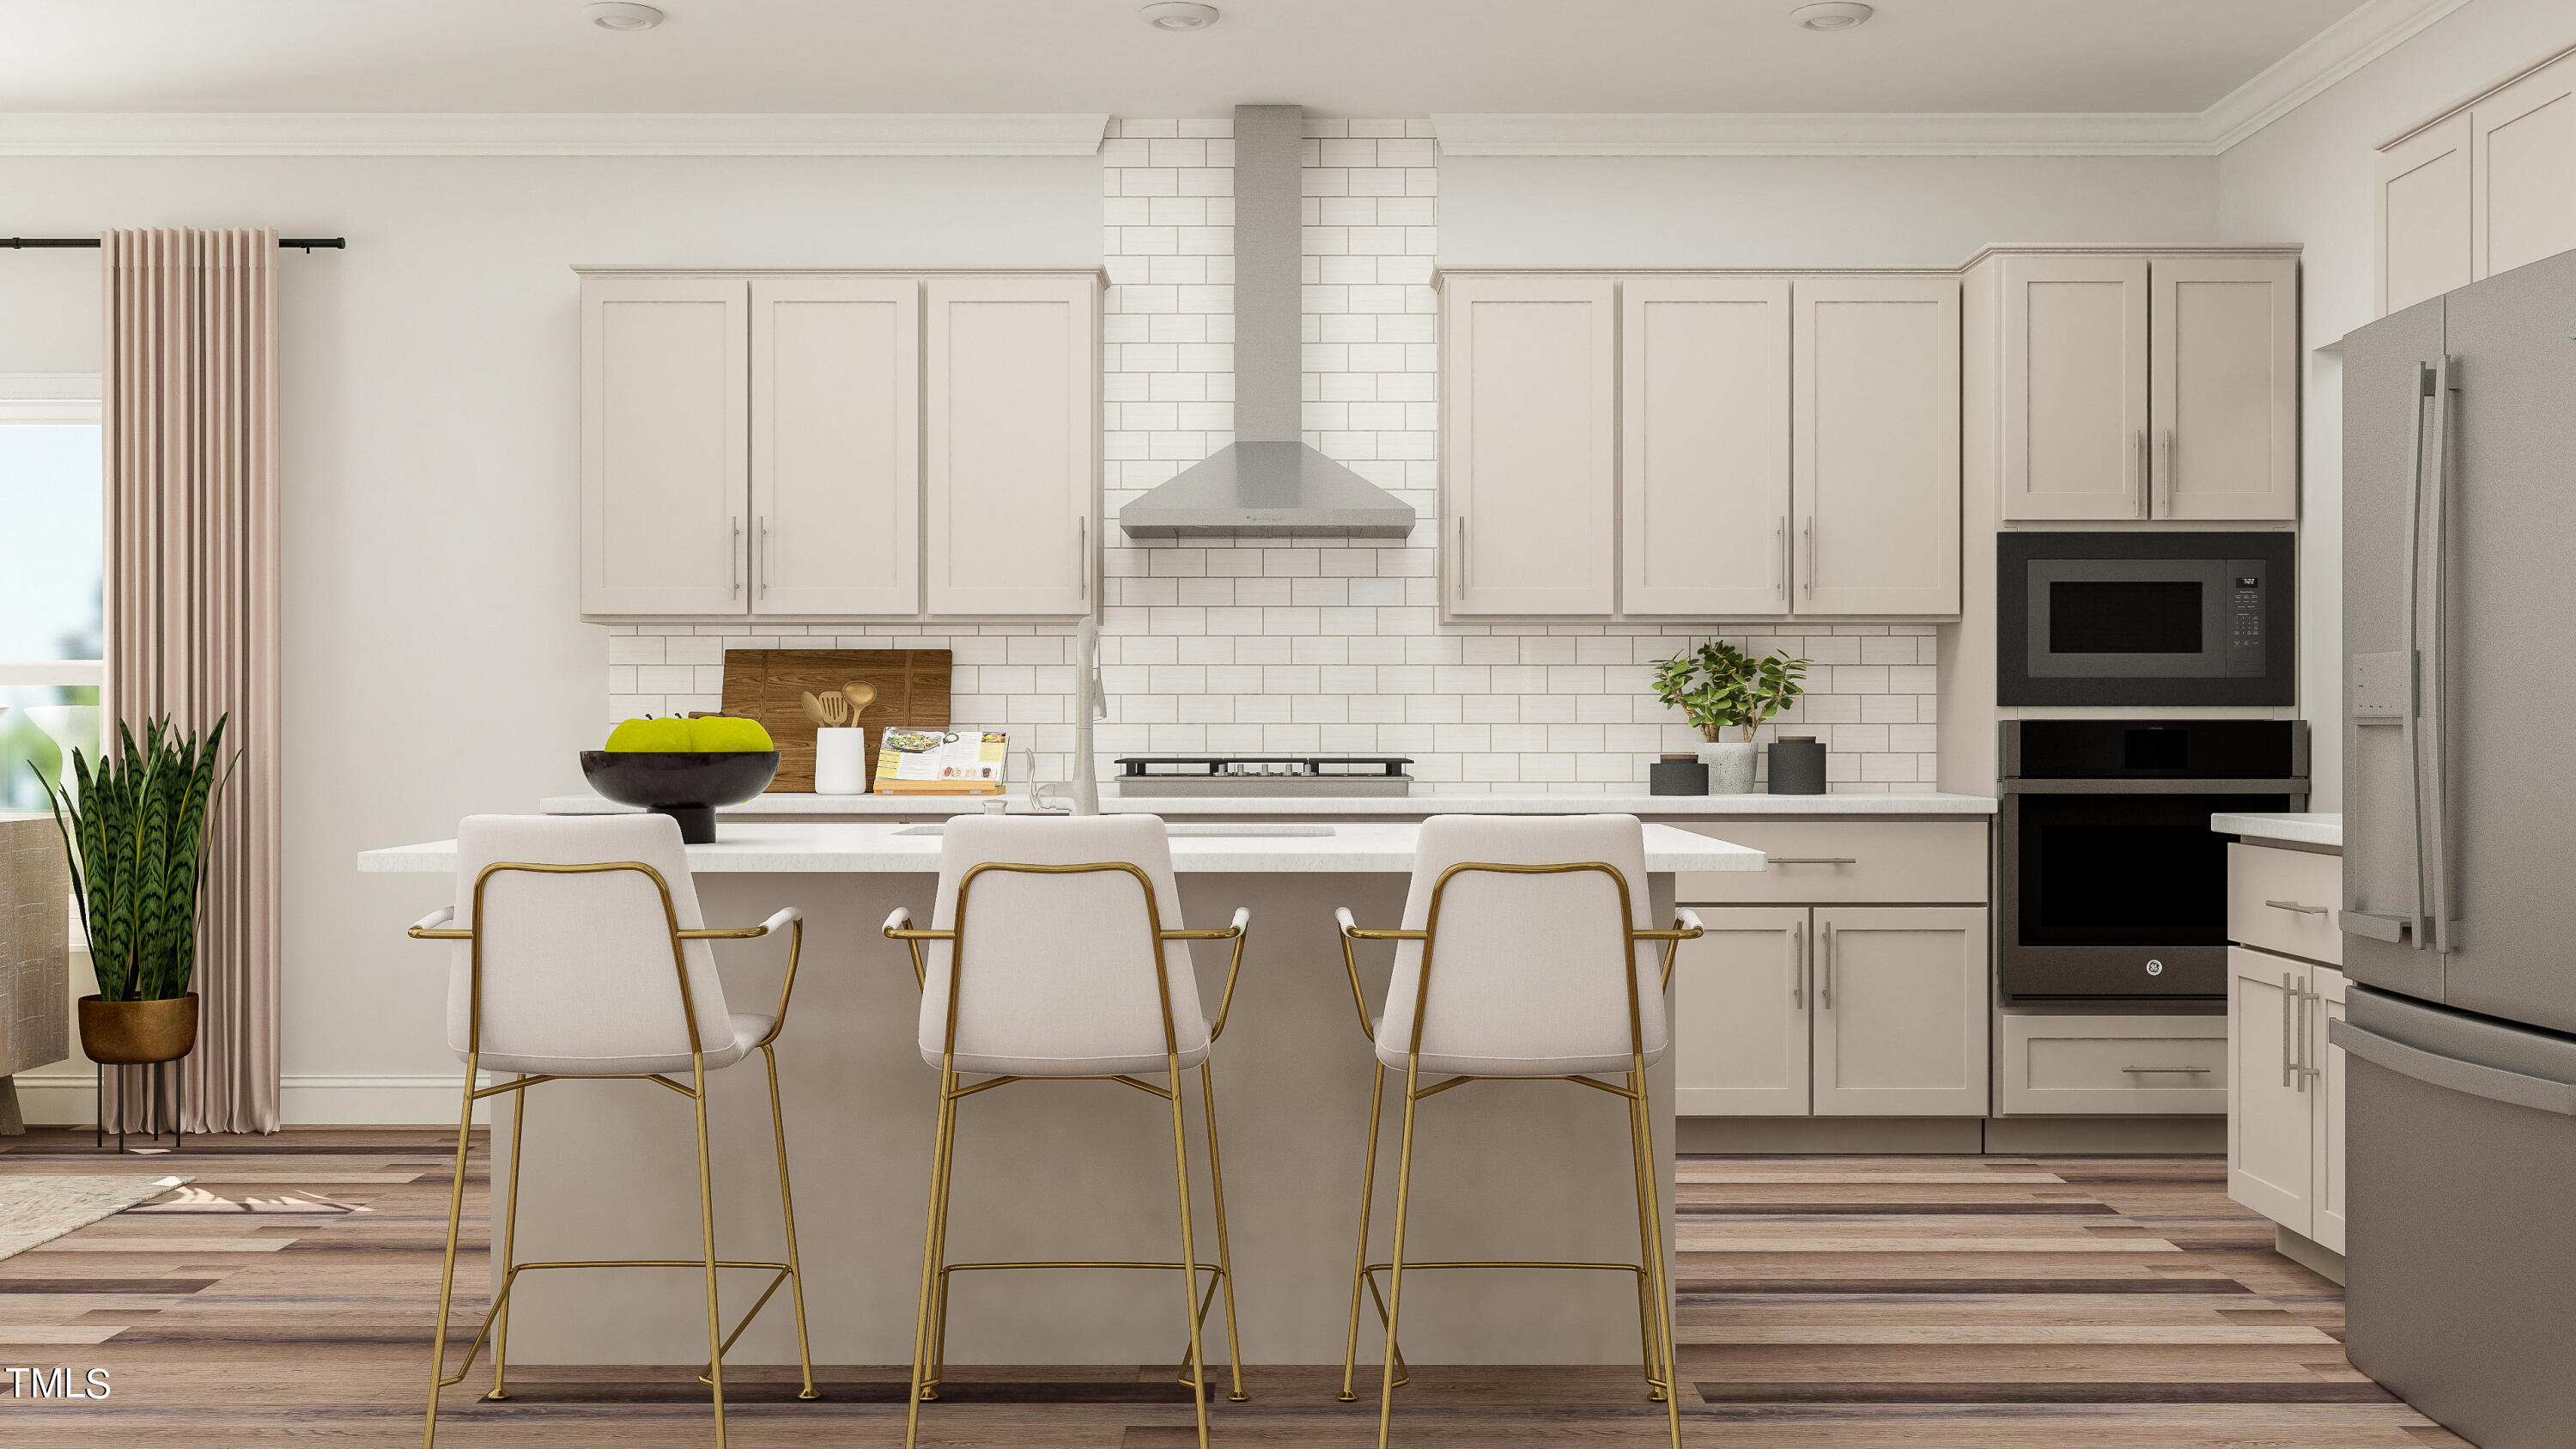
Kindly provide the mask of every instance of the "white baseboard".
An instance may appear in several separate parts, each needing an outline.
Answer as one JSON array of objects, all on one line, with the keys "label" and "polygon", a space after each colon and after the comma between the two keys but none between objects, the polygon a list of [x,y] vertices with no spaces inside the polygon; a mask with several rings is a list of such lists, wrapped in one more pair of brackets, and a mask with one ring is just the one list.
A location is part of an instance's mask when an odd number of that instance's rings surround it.
[{"label": "white baseboard", "polygon": [[[435,1074],[289,1075],[282,1080],[281,1120],[285,1125],[444,1125],[456,1122],[462,1074],[452,1072]],[[93,1074],[56,1072],[20,1073],[14,1078],[25,1121],[41,1125],[86,1125],[96,1121]],[[478,1105],[475,1121],[487,1123],[489,1103]]]}]

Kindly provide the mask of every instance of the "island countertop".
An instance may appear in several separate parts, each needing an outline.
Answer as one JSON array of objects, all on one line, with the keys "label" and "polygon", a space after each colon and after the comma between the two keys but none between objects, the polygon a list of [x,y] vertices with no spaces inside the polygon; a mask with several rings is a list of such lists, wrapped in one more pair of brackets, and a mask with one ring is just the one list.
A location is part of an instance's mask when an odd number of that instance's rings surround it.
[{"label": "island countertop", "polygon": [[[715,844],[686,846],[692,872],[744,874],[928,874],[937,872],[942,845],[941,826],[892,822],[794,822],[727,819]],[[1339,822],[1326,825],[1210,826],[1175,825],[1170,844],[1177,873],[1398,873],[1411,871],[1418,824],[1396,822]],[[1648,872],[1761,871],[1767,859],[1760,851],[1663,825],[1645,825]],[[356,861],[361,872],[450,873],[456,868],[453,839],[361,852]]]},{"label": "island countertop", "polygon": [[[1324,796],[1120,796],[1105,782],[1100,803],[1103,813],[1150,813],[1168,816],[1361,817],[1420,817],[1441,814],[1557,814],[1624,813],[1647,817],[1887,817],[1992,816],[1999,808],[1993,797],[1940,793],[1651,795],[1631,788],[1613,793],[1457,793],[1378,797]],[[755,819],[872,816],[928,818],[977,812],[988,796],[820,795],[808,792],[773,792],[718,810],[719,817]],[[587,794],[543,798],[538,808],[546,814],[620,813],[633,809]],[[1006,797],[1014,814],[1028,810],[1027,796],[1016,792]]]}]

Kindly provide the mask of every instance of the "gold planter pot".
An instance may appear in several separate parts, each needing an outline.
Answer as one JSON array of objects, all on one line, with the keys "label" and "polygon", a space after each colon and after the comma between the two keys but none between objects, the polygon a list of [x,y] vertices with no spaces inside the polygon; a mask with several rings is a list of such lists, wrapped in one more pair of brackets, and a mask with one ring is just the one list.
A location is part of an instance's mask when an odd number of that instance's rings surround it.
[{"label": "gold planter pot", "polygon": [[94,1062],[105,1064],[147,1064],[183,1058],[192,1048],[197,1034],[199,998],[194,992],[180,998],[138,1001],[108,1001],[97,995],[84,996],[77,1001],[79,1029],[83,1050]]}]

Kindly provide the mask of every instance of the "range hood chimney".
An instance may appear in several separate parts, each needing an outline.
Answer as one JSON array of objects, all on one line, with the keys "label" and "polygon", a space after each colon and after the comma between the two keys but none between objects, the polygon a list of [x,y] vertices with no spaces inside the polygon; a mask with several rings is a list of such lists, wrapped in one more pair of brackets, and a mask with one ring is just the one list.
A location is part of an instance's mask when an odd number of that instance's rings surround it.
[{"label": "range hood chimney", "polygon": [[1119,524],[1130,537],[1173,538],[1217,536],[1406,538],[1416,524],[1414,508],[1301,442],[1300,159],[1303,108],[1295,106],[1239,106],[1234,110],[1236,435],[1237,440],[1121,509]]}]

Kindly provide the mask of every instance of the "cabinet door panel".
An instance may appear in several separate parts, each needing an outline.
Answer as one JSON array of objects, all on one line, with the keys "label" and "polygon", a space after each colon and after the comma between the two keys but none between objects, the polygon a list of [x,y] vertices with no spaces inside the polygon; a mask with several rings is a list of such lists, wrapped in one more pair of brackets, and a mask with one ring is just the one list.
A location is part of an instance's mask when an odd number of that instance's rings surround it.
[{"label": "cabinet door panel", "polygon": [[2298,508],[2298,274],[2295,259],[2158,259],[2152,263],[2151,426],[2154,517],[2199,520],[2294,519]]},{"label": "cabinet door panel", "polygon": [[2131,519],[2146,516],[2148,265],[2142,257],[2012,256],[2003,263],[2002,517],[2015,520]]},{"label": "cabinet door panel", "polygon": [[2471,184],[2471,117],[2464,114],[2432,128],[2379,155],[2376,161],[2374,223],[2376,233],[2378,314],[2383,316],[2474,281]]},{"label": "cabinet door panel", "polygon": [[1682,945],[1676,961],[1673,1036],[1675,1112],[1684,1116],[1757,1115],[1805,1116],[1810,1110],[1810,1052],[1807,960],[1809,912],[1802,908],[1730,908],[1702,912],[1707,935]]},{"label": "cabinet door panel", "polygon": [[1900,1115],[1982,1116],[1988,1111],[1990,1003],[1986,910],[1975,908],[1891,908],[1821,907],[1816,909],[1815,1111],[1819,1115],[1895,1116]]},{"label": "cabinet door panel", "polygon": [[1073,615],[1093,608],[1091,582],[1100,546],[1097,489],[1097,282],[1089,277],[967,278],[935,278],[926,287],[926,455],[925,601],[931,614]]},{"label": "cabinet door panel", "polygon": [[752,521],[754,613],[807,614],[913,613],[919,609],[918,282],[905,278],[776,278],[752,281]]},{"label": "cabinet door panel", "polygon": [[1797,280],[1794,289],[1793,386],[1793,527],[1796,531],[1794,609],[1799,615],[1949,615],[1960,611],[1960,384],[1959,283],[1953,278],[1835,277]]},{"label": "cabinet door panel", "polygon": [[2576,247],[2576,55],[2548,66],[2476,105],[2471,114],[2471,243],[2475,276],[2487,277]]},{"label": "cabinet door panel", "polygon": [[1445,375],[1444,604],[1450,615],[1607,615],[1615,608],[1614,515],[1615,284],[1607,278],[1561,277],[1529,278],[1460,277],[1444,284]]},{"label": "cabinet door panel", "polygon": [[1624,556],[1621,608],[1625,613],[1743,617],[1788,612],[1790,284],[1785,278],[1639,278],[1622,283],[1622,508]]},{"label": "cabinet door panel", "polygon": [[2327,1022],[2345,1017],[2347,979],[2341,971],[2320,968],[2312,971],[2308,1056],[2317,1073],[2309,1079],[2315,1117],[2311,1238],[2336,1253],[2346,1252],[2346,1052],[2327,1040]]},{"label": "cabinet door panel", "polygon": [[2313,1106],[2297,1067],[2298,994],[2308,990],[2311,970],[2305,964],[2240,947],[2229,948],[2229,1059],[2228,1176],[2230,1198],[2299,1233],[2311,1234]]},{"label": "cabinet door panel", "polygon": [[747,287],[743,281],[593,277],[582,286],[583,382],[583,610],[609,614],[719,614],[744,612],[745,510],[747,499]]}]

